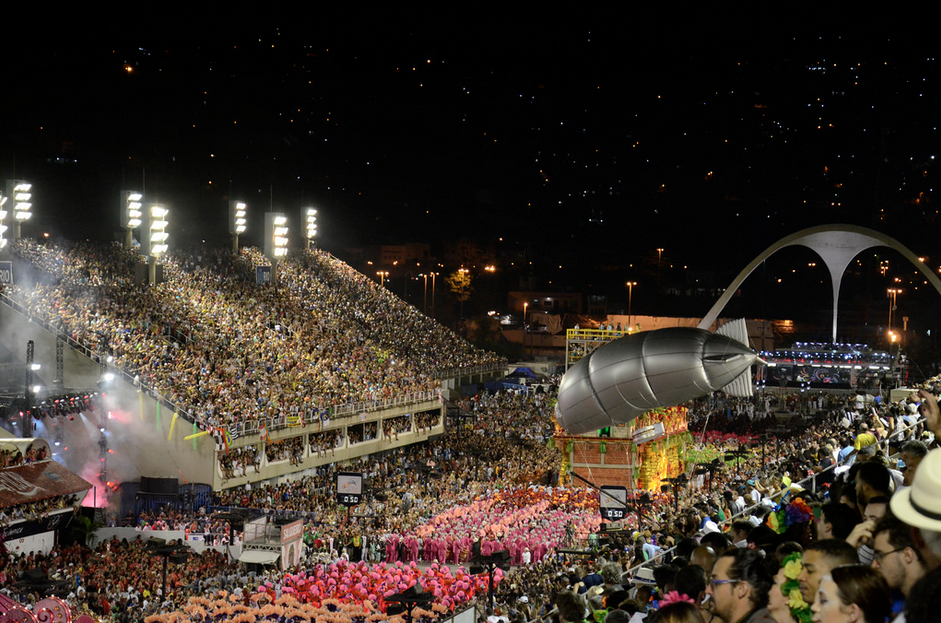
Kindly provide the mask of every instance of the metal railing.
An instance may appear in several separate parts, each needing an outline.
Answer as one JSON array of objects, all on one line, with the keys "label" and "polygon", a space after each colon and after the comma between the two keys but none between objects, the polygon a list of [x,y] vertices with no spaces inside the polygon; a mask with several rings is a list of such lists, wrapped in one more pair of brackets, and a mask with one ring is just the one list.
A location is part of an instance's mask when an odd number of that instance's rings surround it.
[{"label": "metal railing", "polygon": [[438,372],[433,377],[439,379],[456,378],[474,374],[494,372],[506,369],[506,362],[502,363],[495,363],[446,369]]}]

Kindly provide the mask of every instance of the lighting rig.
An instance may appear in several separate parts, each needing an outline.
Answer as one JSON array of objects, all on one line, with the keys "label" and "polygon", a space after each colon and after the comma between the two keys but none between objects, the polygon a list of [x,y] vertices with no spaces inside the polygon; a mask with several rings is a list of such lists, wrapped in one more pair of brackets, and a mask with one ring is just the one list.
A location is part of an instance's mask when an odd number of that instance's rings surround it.
[{"label": "lighting rig", "polygon": [[100,410],[102,396],[95,392],[84,392],[52,396],[48,396],[37,405],[31,406],[25,413],[40,421],[43,417],[66,417],[70,420],[74,420],[74,416],[86,412]]}]

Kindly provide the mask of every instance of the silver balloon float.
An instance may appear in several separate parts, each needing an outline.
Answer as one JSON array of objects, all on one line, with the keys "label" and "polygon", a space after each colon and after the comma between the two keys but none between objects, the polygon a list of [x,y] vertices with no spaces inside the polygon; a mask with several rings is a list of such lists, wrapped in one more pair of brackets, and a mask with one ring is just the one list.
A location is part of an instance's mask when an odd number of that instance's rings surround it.
[{"label": "silver balloon float", "polygon": [[596,349],[581,359],[565,373],[560,385],[555,419],[570,433],[578,434],[628,422],[648,411],[659,407],[676,405],[720,389],[734,396],[747,396],[752,394],[750,367],[756,363],[763,363],[755,351],[748,347],[744,320],[738,320],[724,324],[714,333],[698,328],[668,328],[628,335]]}]

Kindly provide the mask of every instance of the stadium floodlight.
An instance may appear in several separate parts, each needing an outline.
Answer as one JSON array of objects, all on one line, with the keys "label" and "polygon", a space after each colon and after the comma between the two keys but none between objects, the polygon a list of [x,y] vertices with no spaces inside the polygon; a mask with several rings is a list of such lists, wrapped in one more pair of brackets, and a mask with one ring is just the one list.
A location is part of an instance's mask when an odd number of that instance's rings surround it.
[{"label": "stadium floodlight", "polygon": [[168,208],[162,204],[151,204],[144,212],[141,237],[142,253],[147,257],[148,271],[148,283],[154,285],[163,280],[158,274],[157,265],[160,258],[164,256],[168,250]]},{"label": "stadium floodlight", "polygon": [[289,241],[288,236],[289,230],[287,217],[281,213],[274,213],[270,212],[265,214],[265,241],[264,254],[272,261],[271,276],[272,283],[277,283],[277,263],[283,258],[287,256]]},{"label": "stadium floodlight", "polygon": [[239,246],[238,237],[247,230],[247,203],[235,200],[230,200],[229,205],[229,232],[233,237],[233,252],[238,253]]},{"label": "stadium floodlight", "polygon": [[158,258],[164,255],[168,249],[167,243],[169,236],[167,231],[168,223],[167,219],[169,210],[160,204],[155,204],[150,207],[150,213],[151,217],[149,227],[149,234],[150,244],[149,255],[153,257]]},{"label": "stadium floodlight", "polygon": [[310,207],[302,209],[302,222],[305,223],[305,238],[307,242],[307,247],[309,250],[314,243],[317,235],[317,209]]},{"label": "stadium floodlight", "polygon": [[280,258],[286,256],[287,252],[288,242],[287,235],[289,230],[287,226],[287,217],[280,215],[274,219],[273,244],[275,258]]},{"label": "stadium floodlight", "polygon": [[12,237],[18,240],[21,236],[21,224],[31,218],[32,214],[31,210],[32,206],[32,185],[28,182],[21,180],[7,180],[5,197],[12,199],[12,203],[8,208],[8,212],[12,214],[12,220],[13,228]]},{"label": "stadium floodlight", "polygon": [[0,196],[0,251],[6,246],[7,242],[6,232],[9,227],[5,224],[8,213],[5,209],[5,205],[9,197],[5,196]]},{"label": "stadium floodlight", "polygon": [[121,191],[121,217],[122,226],[126,231],[125,247],[133,247],[133,230],[141,226],[143,217],[142,207],[143,194],[138,191]]},{"label": "stadium floodlight", "polygon": [[125,191],[125,222],[124,227],[131,229],[139,227],[142,222],[142,202],[143,197],[140,192],[134,191]]}]

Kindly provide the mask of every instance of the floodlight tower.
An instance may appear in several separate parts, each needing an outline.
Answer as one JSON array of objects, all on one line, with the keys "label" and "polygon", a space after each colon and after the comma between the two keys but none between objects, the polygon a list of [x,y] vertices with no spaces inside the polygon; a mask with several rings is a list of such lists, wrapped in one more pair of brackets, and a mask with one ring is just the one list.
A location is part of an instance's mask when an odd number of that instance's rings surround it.
[{"label": "floodlight tower", "polygon": [[287,255],[288,247],[288,235],[289,229],[287,223],[287,217],[281,213],[269,213],[265,214],[265,255],[272,261],[271,272],[271,280],[272,284],[277,284],[278,278],[277,274],[278,262]]},{"label": "floodlight tower", "polygon": [[146,233],[143,237],[147,246],[143,249],[148,259],[148,279],[150,285],[157,285],[157,265],[160,259],[164,256],[168,249],[168,209],[162,204],[152,204],[146,212]]},{"label": "floodlight tower", "polygon": [[305,237],[307,250],[310,250],[312,247],[316,247],[317,223],[317,210],[314,208],[305,208],[301,210],[301,220],[305,225]]},{"label": "floodlight tower", "polygon": [[126,231],[125,246],[130,249],[133,245],[133,231],[142,224],[142,202],[143,196],[141,192],[137,191],[121,191],[121,217],[122,226]]},{"label": "floodlight tower", "polygon": [[239,235],[245,232],[247,228],[247,204],[241,201],[233,200],[229,200],[229,231],[233,238],[233,253],[238,254],[239,250]]},{"label": "floodlight tower", "polygon": [[31,183],[21,180],[7,180],[5,196],[12,199],[12,204],[8,208],[13,217],[13,226],[12,239],[19,239],[21,236],[21,223],[28,220],[32,217],[31,206]]},{"label": "floodlight tower", "polygon": [[6,225],[8,213],[6,209],[6,204],[8,200],[8,196],[0,194],[0,250],[3,250],[7,244],[7,233],[8,226]]}]

